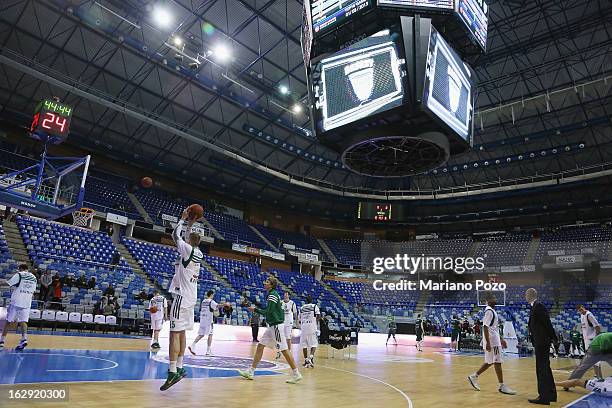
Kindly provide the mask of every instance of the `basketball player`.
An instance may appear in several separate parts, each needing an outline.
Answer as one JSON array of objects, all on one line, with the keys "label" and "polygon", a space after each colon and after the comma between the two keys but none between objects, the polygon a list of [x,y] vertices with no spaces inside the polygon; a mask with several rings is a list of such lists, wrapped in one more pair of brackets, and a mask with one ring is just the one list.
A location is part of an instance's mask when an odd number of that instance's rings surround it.
[{"label": "basketball player", "polygon": [[167,301],[165,297],[160,294],[158,290],[154,290],[153,296],[149,302],[149,311],[154,305],[157,309],[157,312],[151,314],[151,328],[153,333],[153,337],[151,347],[153,349],[160,349],[161,347],[158,342],[160,332],[163,326],[163,322],[167,320]]},{"label": "basketball player", "polygon": [[570,356],[573,357],[579,357],[584,354],[582,348],[582,336],[578,330],[576,325],[570,332],[571,347]]},{"label": "basketball player", "polygon": [[284,311],[284,324],[283,326],[285,337],[287,340],[287,344],[289,352],[291,352],[292,338],[292,331],[295,319],[297,315],[297,308],[294,302],[291,300],[288,292],[285,292],[282,306]]},{"label": "basketball player", "polygon": [[594,315],[589,311],[582,305],[577,305],[576,308],[580,315],[581,325],[584,344],[584,349],[588,350],[591,342],[595,337],[601,333],[601,327]]},{"label": "basketball player", "polygon": [[485,351],[485,362],[478,371],[468,376],[468,380],[475,390],[480,391],[480,387],[478,383],[478,377],[492,365],[494,365],[499,384],[498,391],[504,394],[515,395],[517,391],[511,390],[503,381],[502,360],[501,349],[507,347],[505,340],[500,338],[499,329],[499,318],[497,313],[494,308],[496,303],[495,295],[491,293],[487,293],[485,298],[487,302],[483,319],[483,347]]},{"label": "basketball player", "polygon": [[300,347],[302,348],[305,361],[304,362],[303,366],[307,368],[314,368],[314,358],[316,349],[318,345],[317,332],[317,322],[321,317],[320,308],[315,304],[314,304],[311,295],[306,295],[306,304],[301,307],[299,316],[300,320],[301,335],[300,338]]},{"label": "basketball player", "polygon": [[280,351],[283,355],[290,366],[293,374],[286,382],[292,384],[299,382],[303,378],[300,373],[291,354],[287,351],[287,344],[282,327],[284,320],[284,312],[281,303],[281,299],[276,289],[278,281],[275,277],[271,276],[264,281],[264,289],[268,292],[267,305],[265,309],[254,306],[248,308],[251,312],[255,311],[264,316],[268,325],[257,346],[256,352],[251,366],[246,370],[239,370],[239,374],[246,379],[254,380],[254,372],[263,355],[264,348],[268,347],[276,351]]},{"label": "basketball player", "polygon": [[396,346],[397,345],[397,341],[395,336],[396,334],[397,327],[394,316],[390,314],[387,318],[388,322],[388,335],[386,343],[387,346],[389,340],[393,335],[393,339]]},{"label": "basketball player", "polygon": [[453,315],[453,317],[451,323],[451,346],[448,351],[458,351],[459,349],[459,344],[460,328],[461,324],[457,316],[458,315]]},{"label": "basketball player", "polygon": [[605,397],[612,398],[612,377],[608,377],[604,379],[594,378],[590,380],[577,379],[573,379],[562,381],[554,383],[558,386],[562,386],[567,390],[572,387],[580,386],[594,393]]},{"label": "basketball player", "polygon": [[424,323],[422,318],[421,320],[421,314],[417,314],[417,319],[415,323],[416,339],[416,345],[417,351],[423,351],[422,348],[423,337],[424,331]]},{"label": "basketball player", "polygon": [[172,234],[180,255],[175,268],[175,273],[170,285],[169,290],[174,296],[170,312],[170,331],[169,364],[168,376],[166,381],[159,389],[165,391],[186,376],[186,371],[183,367],[183,358],[186,346],[186,330],[192,330],[194,322],[194,309],[197,299],[197,284],[200,271],[200,264],[203,258],[203,254],[198,247],[200,242],[200,236],[196,233],[191,232],[191,227],[196,220],[192,219],[188,221],[185,234],[188,235],[189,244],[181,238],[181,231],[188,216],[188,211],[185,209]]},{"label": "basketball player", "polygon": [[35,276],[29,272],[26,264],[20,264],[17,272],[10,279],[6,280],[0,279],[0,283],[9,285],[14,288],[11,297],[11,301],[8,307],[6,323],[0,338],[0,351],[4,348],[5,339],[11,323],[16,323],[21,326],[22,336],[19,345],[14,349],[21,352],[27,345],[27,333],[30,309],[33,296],[37,286],[37,280]]},{"label": "basketball player", "polygon": [[205,355],[208,356],[212,355],[211,349],[213,337],[214,313],[217,309],[224,307],[213,300],[214,292],[213,290],[209,290],[206,294],[206,298],[202,301],[200,311],[200,325],[198,335],[193,342],[188,348],[192,355],[196,355],[195,351],[196,345],[202,338],[207,337],[207,350]]}]

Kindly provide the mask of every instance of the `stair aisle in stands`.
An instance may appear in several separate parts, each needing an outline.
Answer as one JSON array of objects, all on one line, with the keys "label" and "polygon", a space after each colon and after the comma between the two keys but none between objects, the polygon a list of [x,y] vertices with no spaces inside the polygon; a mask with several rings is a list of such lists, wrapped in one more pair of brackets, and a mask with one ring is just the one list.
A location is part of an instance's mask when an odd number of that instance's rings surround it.
[{"label": "stair aisle in stands", "polygon": [[24,243],[23,238],[16,223],[5,220],[3,224],[7,245],[12,255],[13,259],[19,263],[25,263],[30,268],[34,267],[28,253],[27,249]]}]

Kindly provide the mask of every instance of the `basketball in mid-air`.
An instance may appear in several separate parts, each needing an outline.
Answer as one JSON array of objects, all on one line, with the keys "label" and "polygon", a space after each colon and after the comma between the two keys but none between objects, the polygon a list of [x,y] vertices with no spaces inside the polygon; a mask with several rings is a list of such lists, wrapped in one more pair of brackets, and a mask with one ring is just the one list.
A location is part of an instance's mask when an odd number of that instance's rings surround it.
[{"label": "basketball in mid-air", "polygon": [[204,213],[204,210],[202,206],[198,204],[191,204],[187,209],[188,216],[188,220],[192,221],[196,221],[202,218]]},{"label": "basketball in mid-air", "polygon": [[157,312],[158,310],[157,306],[153,305],[155,306],[151,306],[151,308],[149,310],[151,314],[153,314]]},{"label": "basketball in mid-air", "polygon": [[143,188],[149,188],[153,185],[153,181],[151,177],[143,177],[140,182]]}]

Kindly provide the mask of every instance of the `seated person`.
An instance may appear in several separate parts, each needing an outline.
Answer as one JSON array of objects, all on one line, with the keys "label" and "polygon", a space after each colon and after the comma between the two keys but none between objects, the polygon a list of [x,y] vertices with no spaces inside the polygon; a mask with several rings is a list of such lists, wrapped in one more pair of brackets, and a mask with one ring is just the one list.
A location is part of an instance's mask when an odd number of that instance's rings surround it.
[{"label": "seated person", "polygon": [[93,275],[88,282],[87,284],[87,288],[92,289],[94,289],[96,284],[96,279]]},{"label": "seated person", "polygon": [[85,288],[87,287],[87,283],[86,278],[84,274],[82,274],[79,279],[75,283],[78,288]]}]

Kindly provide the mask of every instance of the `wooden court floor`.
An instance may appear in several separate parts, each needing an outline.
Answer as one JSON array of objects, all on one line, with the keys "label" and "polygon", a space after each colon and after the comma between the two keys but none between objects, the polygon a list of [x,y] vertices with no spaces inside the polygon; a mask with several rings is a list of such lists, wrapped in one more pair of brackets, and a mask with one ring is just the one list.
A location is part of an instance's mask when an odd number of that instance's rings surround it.
[{"label": "wooden court floor", "polygon": [[[321,350],[315,369],[303,369],[304,380],[296,385],[285,384],[286,374],[259,376],[253,382],[237,377],[187,378],[165,392],[158,391],[163,380],[153,379],[122,381],[91,381],[65,383],[69,388],[70,401],[58,403],[49,402],[11,401],[6,398],[8,390],[15,386],[10,384],[0,385],[0,406],[13,407],[120,407],[125,408],[148,407],[246,407],[404,407],[535,407],[526,400],[536,396],[535,360],[530,358],[510,358],[504,364],[505,383],[519,392],[516,396],[502,395],[497,390],[497,381],[492,368],[480,377],[482,392],[474,391],[465,378],[482,364],[482,356],[449,354],[442,349],[425,348],[424,352],[418,353],[413,346],[385,346],[384,342],[379,345],[359,346],[353,359],[342,358],[337,351],[334,358],[325,358],[326,350]],[[119,352],[148,352],[148,340],[129,339],[32,335],[27,350],[34,353],[38,349],[49,349],[59,353],[70,350],[90,352],[97,350],[115,350]],[[239,341],[218,341],[212,346],[216,356],[250,357],[255,349],[251,343]],[[556,359],[550,361],[556,378],[565,379],[576,362],[568,359]],[[562,407],[586,394],[585,390],[566,392],[558,390],[558,402],[552,406]],[[13,348],[17,342],[17,336],[8,337],[7,348]],[[274,355],[267,351],[263,359],[274,360]],[[0,359],[10,357],[5,351],[0,353]],[[38,385],[45,386],[43,377]]]}]

